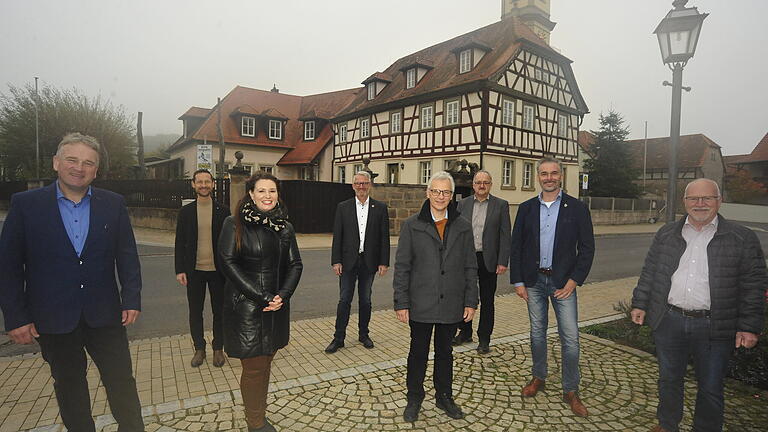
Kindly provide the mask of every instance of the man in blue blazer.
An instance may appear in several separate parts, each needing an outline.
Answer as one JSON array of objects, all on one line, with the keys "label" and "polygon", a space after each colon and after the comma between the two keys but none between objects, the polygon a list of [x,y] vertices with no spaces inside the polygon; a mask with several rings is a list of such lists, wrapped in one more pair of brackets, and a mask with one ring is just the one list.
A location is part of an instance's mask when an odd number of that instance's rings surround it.
[{"label": "man in blue blazer", "polygon": [[511,281],[520,297],[527,301],[531,328],[530,334],[533,365],[533,378],[522,390],[523,396],[532,397],[543,387],[547,376],[547,342],[548,310],[550,300],[555,312],[563,355],[562,380],[564,399],[574,414],[584,417],[588,415],[587,409],[578,397],[579,377],[579,336],[576,286],[583,284],[590,270],[594,255],[594,238],[590,212],[581,201],[564,193],[561,188],[562,164],[556,158],[545,157],[537,162],[537,177],[542,190],[541,194],[521,204],[518,210],[512,233],[512,243],[509,269]]},{"label": "man in blue blazer", "polygon": [[[58,174],[57,181],[46,187],[13,195],[0,240],[0,302],[8,335],[15,343],[28,344],[38,340],[43,357],[50,367],[62,421],[69,431],[95,431],[86,373],[86,350],[100,371],[112,413],[122,431],[143,431],[144,427],[131,361],[125,327],[135,322],[140,312],[141,275],[135,241],[123,198],[116,194],[89,186],[97,174],[99,159],[99,144],[94,138],[73,132],[63,138],[53,159],[53,168]],[[115,268],[120,282],[120,290],[115,277]]]}]

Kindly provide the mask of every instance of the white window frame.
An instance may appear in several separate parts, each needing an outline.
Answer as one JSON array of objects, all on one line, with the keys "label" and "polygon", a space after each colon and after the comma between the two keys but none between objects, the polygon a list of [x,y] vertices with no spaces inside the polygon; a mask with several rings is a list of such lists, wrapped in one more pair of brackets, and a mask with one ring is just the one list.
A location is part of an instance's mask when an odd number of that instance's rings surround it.
[{"label": "white window frame", "polygon": [[390,113],[390,134],[398,133],[402,133],[402,115],[400,111]]},{"label": "white window frame", "polygon": [[523,107],[523,126],[522,124],[523,129],[531,130],[535,129],[534,128],[535,108],[531,105],[524,104]]},{"label": "white window frame", "polygon": [[557,135],[560,137],[568,137],[568,116],[564,113],[560,112],[556,115],[558,116],[557,129]]},{"label": "white window frame", "polygon": [[443,169],[444,171],[448,171],[450,167],[450,165],[454,162],[459,160],[457,159],[445,159],[443,162]]},{"label": "white window frame", "polygon": [[244,136],[255,137],[255,126],[256,120],[254,117],[244,116],[241,119],[241,135]]},{"label": "white window frame", "polygon": [[430,178],[432,174],[432,161],[420,161],[419,166],[420,179],[420,184],[428,184]]},{"label": "white window frame", "polygon": [[259,170],[263,171],[270,174],[274,174],[274,165],[270,165],[260,164],[259,166]]},{"label": "white window frame", "polygon": [[420,108],[420,130],[425,130],[434,128],[434,107],[431,105],[425,105]]},{"label": "white window frame", "polygon": [[417,80],[417,71],[415,67],[406,70],[406,89],[409,89],[415,87]]},{"label": "white window frame", "polygon": [[445,125],[455,125],[459,124],[460,112],[460,100],[452,100],[445,103]]},{"label": "white window frame", "polygon": [[510,159],[506,159],[502,161],[502,187],[509,187],[514,186],[514,160]]},{"label": "white window frame", "polygon": [[542,79],[542,70],[538,68],[534,67],[534,78],[539,81],[543,80]]},{"label": "white window frame", "polygon": [[522,187],[528,189],[533,189],[533,166],[534,166],[533,162],[525,162],[523,168]]},{"label": "white window frame", "polygon": [[471,71],[472,67],[472,49],[465,49],[460,52],[459,57],[459,73],[465,73]]},{"label": "white window frame", "polygon": [[315,129],[316,124],[314,120],[310,120],[312,121],[305,121],[304,124],[304,140],[306,141],[310,141],[315,139],[315,137],[316,127]]},{"label": "white window frame", "polygon": [[359,172],[363,171],[364,167],[364,164],[355,164],[354,167],[354,171],[353,176],[357,174]]},{"label": "white window frame", "polygon": [[278,140],[282,139],[282,122],[279,120],[269,120],[269,138]]},{"label": "white window frame", "polygon": [[343,143],[347,141],[347,130],[348,128],[346,123],[344,123],[339,126],[339,142]]},{"label": "white window frame", "polygon": [[367,87],[367,98],[368,100],[372,100],[375,98],[376,94],[376,85],[375,81],[373,82],[369,82],[366,87]]},{"label": "white window frame", "polygon": [[515,100],[511,99],[502,99],[502,124],[507,125],[514,126],[515,114]]},{"label": "white window frame", "polygon": [[346,183],[346,166],[341,165],[341,166],[336,167],[338,168],[337,173],[338,171],[338,179],[337,179],[339,183]]},{"label": "white window frame", "polygon": [[370,136],[370,120],[369,118],[365,118],[360,121],[361,138],[369,138]]}]

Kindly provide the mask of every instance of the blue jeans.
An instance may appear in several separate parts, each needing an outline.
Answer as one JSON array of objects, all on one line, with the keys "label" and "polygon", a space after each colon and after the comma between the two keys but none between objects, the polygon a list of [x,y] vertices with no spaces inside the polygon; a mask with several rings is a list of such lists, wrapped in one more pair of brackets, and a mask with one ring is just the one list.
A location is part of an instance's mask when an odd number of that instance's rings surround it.
[{"label": "blue jeans", "polygon": [[528,297],[528,309],[531,328],[530,334],[533,365],[532,371],[533,376],[543,380],[547,379],[547,334],[549,301],[551,301],[556,317],[562,352],[562,385],[564,393],[578,390],[580,378],[579,363],[579,344],[577,294],[575,289],[567,299],[558,300],[553,295],[555,290],[562,288],[554,285],[551,277],[540,274],[537,283],[532,287],[527,287]]},{"label": "blue jeans", "polygon": [[734,348],[734,340],[716,341],[710,340],[710,318],[698,318],[686,317],[677,312],[669,310],[665,314],[654,333],[659,369],[659,404],[657,408],[657,417],[661,426],[671,432],[677,432],[683,413],[684,381],[689,358],[693,357],[694,367],[698,388],[693,423],[693,432],[711,431],[721,431],[723,426],[724,399],[723,394],[724,378],[730,356]]},{"label": "blue jeans", "polygon": [[356,283],[358,289],[359,311],[359,338],[367,337],[369,333],[369,324],[371,316],[371,293],[375,272],[370,272],[364,265],[362,255],[352,268],[343,267],[340,279],[340,298],[337,309],[334,338],[341,341],[345,341],[346,330],[349,320],[351,309],[351,304],[354,294]]}]

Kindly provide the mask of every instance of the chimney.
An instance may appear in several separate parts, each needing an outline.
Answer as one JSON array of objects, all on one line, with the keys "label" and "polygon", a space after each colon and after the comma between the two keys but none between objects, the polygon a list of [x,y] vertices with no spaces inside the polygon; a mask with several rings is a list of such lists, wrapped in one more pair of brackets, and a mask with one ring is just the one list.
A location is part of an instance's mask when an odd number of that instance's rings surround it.
[{"label": "chimney", "polygon": [[281,91],[275,86],[277,85],[273,84],[273,88],[270,91],[274,93],[278,93]]}]

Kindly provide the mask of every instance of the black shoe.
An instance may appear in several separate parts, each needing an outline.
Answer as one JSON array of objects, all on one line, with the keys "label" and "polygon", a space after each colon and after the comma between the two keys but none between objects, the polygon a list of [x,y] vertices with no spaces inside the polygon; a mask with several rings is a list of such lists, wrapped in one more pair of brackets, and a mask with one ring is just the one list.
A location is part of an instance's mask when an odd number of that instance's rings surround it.
[{"label": "black shoe", "polygon": [[338,349],[344,347],[344,341],[340,340],[334,338],[328,346],[326,347],[325,352],[331,354],[331,353],[335,353]]},{"label": "black shoe", "polygon": [[359,338],[359,340],[363,345],[366,349],[370,349],[374,348],[374,344],[370,337],[369,336],[366,336]]},{"label": "black shoe", "polygon": [[480,340],[478,345],[477,348],[477,352],[480,354],[486,354],[490,353],[489,342]]},{"label": "black shoe", "polygon": [[452,341],[452,345],[455,346],[461,345],[465,343],[472,342],[472,336],[471,332],[464,331],[460,331],[453,339]]},{"label": "black shoe", "polygon": [[249,432],[277,432],[273,425],[270,424],[266,417],[265,417],[264,421],[264,425],[260,428],[252,429],[254,428],[248,428]]},{"label": "black shoe", "polygon": [[417,421],[421,405],[421,401],[408,401],[406,408],[404,410],[403,417],[404,421],[413,423]]},{"label": "black shoe", "polygon": [[435,403],[436,407],[442,410],[450,417],[454,419],[462,419],[464,415],[460,408],[456,405],[452,397],[447,395],[440,395],[436,397],[436,401]]}]

